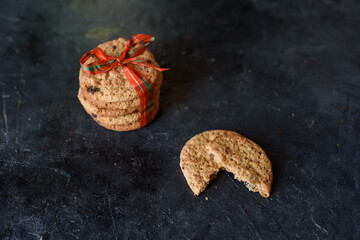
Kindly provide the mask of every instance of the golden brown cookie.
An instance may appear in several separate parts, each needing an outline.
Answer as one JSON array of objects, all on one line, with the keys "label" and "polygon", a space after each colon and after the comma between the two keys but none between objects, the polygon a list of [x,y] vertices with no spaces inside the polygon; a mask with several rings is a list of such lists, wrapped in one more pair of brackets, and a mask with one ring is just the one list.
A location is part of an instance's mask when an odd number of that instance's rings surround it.
[{"label": "golden brown cookie", "polygon": [[[137,129],[141,128],[140,127],[140,121],[138,121],[123,125],[110,124],[104,123],[97,119],[96,117],[92,116],[92,117],[97,123],[103,127],[104,127],[110,130],[119,131],[129,131]],[[160,107],[155,107],[156,114],[159,108]]]},{"label": "golden brown cookie", "polygon": [[245,185],[250,191],[259,192],[262,197],[269,197],[273,178],[271,163],[266,154],[259,146],[250,140],[240,135],[227,136],[218,136],[211,141],[206,147],[208,151],[215,156],[214,160],[219,166],[223,167],[228,171],[234,174],[235,179],[245,183]]},{"label": "golden brown cookie", "polygon": [[213,130],[211,131],[206,131],[195,136],[188,141],[184,146],[180,154],[180,166],[187,182],[189,186],[195,195],[199,195],[206,187],[211,179],[215,178],[217,173],[221,168],[214,160],[213,155],[206,151],[206,145],[214,139],[219,136],[228,136],[239,135],[238,133],[230,131],[222,130]]},{"label": "golden brown cookie", "polygon": [[[100,116],[115,116],[129,114],[138,111],[140,111],[140,105],[131,107],[125,108],[101,108],[96,105],[84,96],[82,95],[81,90],[79,90],[78,97],[81,103],[87,110],[93,114]],[[155,105],[159,101],[159,97],[160,91],[155,92]],[[119,105],[122,105],[123,102],[120,102]],[[140,104],[140,101],[138,101],[139,103]],[[130,106],[131,104],[127,105]]]},{"label": "golden brown cookie", "polygon": [[[125,100],[127,101],[113,102],[107,102],[99,101],[95,99],[93,99],[93,94],[98,90],[91,87],[86,88],[80,85],[79,92],[83,96],[87,99],[88,102],[95,106],[99,108],[110,109],[126,109],[139,108],[140,111],[140,100],[138,96],[133,99]],[[160,75],[161,80],[158,80],[157,84],[153,86],[154,90],[155,96],[160,95],[160,89],[162,82],[162,75]]]},{"label": "golden brown cookie", "polygon": [[[91,99],[101,102],[118,102],[132,100],[138,98],[136,91],[130,84],[121,67],[117,67],[104,73],[93,75],[89,75],[80,69],[79,77],[80,87],[88,90],[92,95]],[[114,57],[119,57],[124,49],[126,42],[122,37],[118,39],[100,44],[98,47],[102,49],[105,54]],[[162,73],[159,71],[148,67],[129,63],[128,65],[137,71],[143,74],[148,78],[148,82],[153,86],[158,84],[162,79]],[[153,65],[157,67],[159,66],[156,62],[151,52],[147,48],[143,53],[136,56],[137,59]],[[91,58],[87,60],[86,64],[88,64],[96,60]]]},{"label": "golden brown cookie", "polygon": [[[104,124],[111,125],[126,125],[131,123],[140,121],[140,115],[141,117],[140,111],[136,111],[132,113],[123,115],[111,116],[106,116],[98,115],[90,111],[90,109],[87,109],[85,104],[83,106],[86,112],[98,121],[99,121]],[[154,107],[154,111],[157,112],[159,107],[159,102],[155,102]]]},{"label": "golden brown cookie", "polygon": [[78,98],[80,102],[83,106],[85,108],[90,112],[93,114],[100,115],[105,116],[103,115],[113,116],[122,115],[132,113],[136,111],[140,111],[140,106],[136,107],[127,108],[121,109],[114,109],[104,108],[100,108],[88,100],[90,99],[88,99],[82,95],[81,91],[79,90]]}]

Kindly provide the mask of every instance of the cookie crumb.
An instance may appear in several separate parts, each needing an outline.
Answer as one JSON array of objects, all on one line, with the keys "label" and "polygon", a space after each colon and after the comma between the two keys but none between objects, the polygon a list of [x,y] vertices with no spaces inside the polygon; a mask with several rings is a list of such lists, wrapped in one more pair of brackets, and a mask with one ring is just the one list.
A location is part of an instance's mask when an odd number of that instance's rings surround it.
[{"label": "cookie crumb", "polygon": [[208,197],[205,197],[205,200],[208,201],[209,200]]}]

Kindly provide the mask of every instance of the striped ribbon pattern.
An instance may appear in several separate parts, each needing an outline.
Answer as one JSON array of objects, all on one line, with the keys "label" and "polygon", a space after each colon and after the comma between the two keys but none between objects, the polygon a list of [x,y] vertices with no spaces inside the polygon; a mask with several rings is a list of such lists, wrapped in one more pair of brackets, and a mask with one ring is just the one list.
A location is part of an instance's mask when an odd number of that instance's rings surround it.
[{"label": "striped ribbon pattern", "polygon": [[[149,44],[155,40],[154,37],[144,34],[136,34],[130,38],[120,56],[115,58],[107,55],[98,47],[88,52],[81,57],[80,62],[82,68],[84,72],[90,75],[94,75],[106,72],[116,67],[121,66],[131,86],[135,89],[140,100],[141,115],[140,124],[140,128],[149,123],[155,117],[154,104],[154,90],[152,84],[146,76],[132,68],[126,64],[142,65],[161,71],[169,70],[166,68],[159,68],[135,58],[138,55],[144,52],[147,48]],[[96,61],[85,65],[85,63],[90,57],[95,58]]]}]

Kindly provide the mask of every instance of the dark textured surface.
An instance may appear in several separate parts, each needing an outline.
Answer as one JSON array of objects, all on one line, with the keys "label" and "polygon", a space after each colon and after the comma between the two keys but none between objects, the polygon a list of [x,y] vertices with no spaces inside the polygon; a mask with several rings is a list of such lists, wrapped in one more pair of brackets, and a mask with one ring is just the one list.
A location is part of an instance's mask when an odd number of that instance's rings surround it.
[{"label": "dark textured surface", "polygon": [[[0,239],[298,239],[359,239],[360,205],[359,183],[360,179],[360,45],[360,2],[355,0],[283,1],[252,0],[234,1],[84,1],[4,1],[0,2],[0,92],[1,96],[0,191]],[[172,67],[164,76],[160,112],[154,122],[143,129],[127,133],[113,132],[100,127],[85,113],[77,99],[79,57],[99,43],[121,36],[128,38],[137,33],[153,34],[157,39],[150,49],[163,67]],[[273,164],[274,175],[273,192],[268,200],[246,190],[246,186],[234,180],[232,174],[222,172],[198,198],[194,196],[187,185],[179,167],[179,153],[185,142],[195,134],[209,129],[226,129],[238,131],[264,148]]]}]

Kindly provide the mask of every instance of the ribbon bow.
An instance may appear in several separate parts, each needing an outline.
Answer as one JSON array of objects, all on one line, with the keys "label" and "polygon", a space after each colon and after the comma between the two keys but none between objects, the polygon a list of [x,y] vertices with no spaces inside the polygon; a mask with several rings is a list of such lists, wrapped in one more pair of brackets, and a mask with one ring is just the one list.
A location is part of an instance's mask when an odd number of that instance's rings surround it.
[{"label": "ribbon bow", "polygon": [[[149,123],[155,117],[154,104],[154,90],[150,81],[145,75],[126,64],[142,65],[161,71],[169,70],[166,68],[159,68],[135,58],[138,55],[144,52],[147,48],[149,44],[155,40],[155,38],[151,36],[143,34],[136,34],[130,38],[120,56],[115,58],[107,55],[98,47],[88,52],[81,57],[80,62],[82,68],[84,72],[90,75],[94,75],[106,72],[114,68],[121,66],[131,86],[135,89],[140,100],[141,117],[140,122],[140,128]],[[84,63],[92,56],[97,61],[87,64]]]}]

